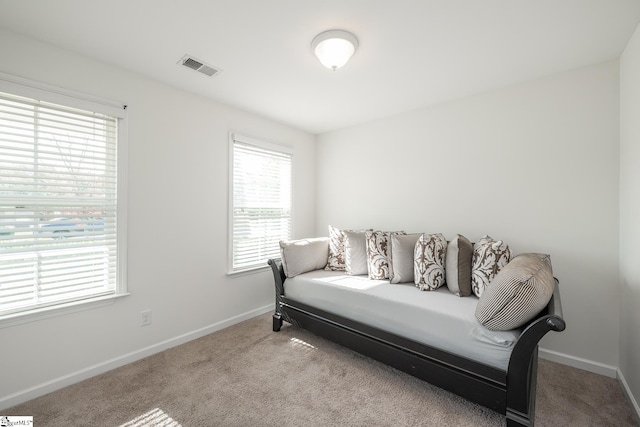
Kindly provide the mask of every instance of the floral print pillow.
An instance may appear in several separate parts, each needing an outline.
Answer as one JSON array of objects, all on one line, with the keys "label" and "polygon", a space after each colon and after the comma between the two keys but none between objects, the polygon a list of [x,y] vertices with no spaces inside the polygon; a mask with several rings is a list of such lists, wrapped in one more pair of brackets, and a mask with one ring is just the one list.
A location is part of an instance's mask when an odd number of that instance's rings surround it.
[{"label": "floral print pillow", "polygon": [[445,261],[447,245],[446,239],[441,233],[436,234],[423,234],[417,241],[414,252],[414,284],[421,290],[434,290],[445,284]]},{"label": "floral print pillow", "polygon": [[472,277],[471,277],[473,293],[478,297],[480,297],[491,281],[503,267],[507,265],[511,259],[511,251],[508,245],[501,240],[495,240],[491,237],[486,235],[474,244],[472,260]]},{"label": "floral print pillow", "polygon": [[389,279],[389,262],[388,258],[389,252],[389,244],[391,234],[406,234],[403,232],[392,232],[374,231],[368,230],[366,233],[366,246],[368,269],[368,275],[369,279],[380,280]]}]

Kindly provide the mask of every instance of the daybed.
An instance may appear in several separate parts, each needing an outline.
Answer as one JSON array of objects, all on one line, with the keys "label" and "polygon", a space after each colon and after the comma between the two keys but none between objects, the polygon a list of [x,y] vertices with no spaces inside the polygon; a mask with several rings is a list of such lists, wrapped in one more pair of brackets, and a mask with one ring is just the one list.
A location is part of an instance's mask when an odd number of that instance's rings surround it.
[{"label": "daybed", "polygon": [[[534,425],[538,343],[548,331],[561,331],[565,329],[557,280],[551,275],[551,287],[546,301],[514,329],[510,323],[502,324],[504,312],[482,323],[478,321],[487,310],[488,299],[500,299],[500,310],[511,310],[510,319],[514,318],[513,307],[504,296],[504,286],[495,284],[509,282],[511,294],[529,292],[524,299],[532,300],[530,289],[539,294],[541,274],[550,274],[550,257],[537,254],[523,254],[511,260],[510,252],[498,268],[494,265],[483,296],[466,295],[462,298],[458,288],[454,294],[450,285],[444,286],[445,255],[453,259],[462,255],[462,266],[469,259],[469,270],[473,269],[472,261],[477,264],[477,249],[473,249],[473,255],[457,250],[464,244],[462,240],[442,246],[443,237],[439,235],[427,260],[440,265],[440,275],[430,271],[430,280],[438,286],[420,288],[431,292],[420,292],[413,283],[398,282],[398,269],[402,269],[392,255],[402,258],[403,254],[393,250],[393,243],[400,249],[400,239],[392,239],[393,233],[386,233],[385,245],[376,245],[386,252],[387,279],[377,277],[372,259],[373,245],[367,248],[369,259],[369,273],[336,269],[323,265],[322,254],[328,252],[327,258],[332,259],[328,239],[320,238],[281,242],[282,258],[269,260],[274,275],[276,294],[276,305],[273,317],[273,331],[279,331],[284,321],[312,332],[505,415],[508,426],[530,426]],[[419,274],[418,259],[425,260],[424,251],[418,256],[418,247],[425,235],[421,235],[417,244],[413,238],[402,237],[416,250],[411,253],[416,271],[410,277],[416,281]],[[459,271],[447,263],[449,282],[456,282]],[[533,270],[525,263],[534,260]]]}]

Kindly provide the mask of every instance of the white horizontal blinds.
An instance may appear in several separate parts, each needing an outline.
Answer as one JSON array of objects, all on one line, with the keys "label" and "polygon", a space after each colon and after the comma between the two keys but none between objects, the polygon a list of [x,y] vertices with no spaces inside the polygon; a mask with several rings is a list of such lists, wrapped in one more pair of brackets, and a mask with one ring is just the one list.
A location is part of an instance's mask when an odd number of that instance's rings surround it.
[{"label": "white horizontal blinds", "polygon": [[81,299],[114,293],[116,284],[117,137],[117,118],[105,115],[0,92],[0,315]]},{"label": "white horizontal blinds", "polygon": [[233,193],[232,255],[233,271],[238,271],[265,266],[268,258],[279,258],[279,240],[291,238],[291,168],[292,156],[289,152],[273,150],[257,145],[234,140],[233,145]]}]

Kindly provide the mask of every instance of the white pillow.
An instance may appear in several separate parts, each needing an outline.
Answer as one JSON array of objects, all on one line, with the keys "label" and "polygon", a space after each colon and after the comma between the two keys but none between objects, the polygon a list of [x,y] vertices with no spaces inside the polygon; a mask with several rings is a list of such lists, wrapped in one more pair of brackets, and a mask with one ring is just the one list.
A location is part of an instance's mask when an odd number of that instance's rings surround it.
[{"label": "white pillow", "polygon": [[346,273],[350,275],[359,275],[368,274],[368,266],[366,248],[366,231],[358,231],[344,230],[345,242],[345,255]]},{"label": "white pillow", "polygon": [[279,241],[283,269],[287,277],[293,277],[302,273],[319,269],[323,269],[327,263],[329,248],[329,237],[314,238],[284,241]]}]

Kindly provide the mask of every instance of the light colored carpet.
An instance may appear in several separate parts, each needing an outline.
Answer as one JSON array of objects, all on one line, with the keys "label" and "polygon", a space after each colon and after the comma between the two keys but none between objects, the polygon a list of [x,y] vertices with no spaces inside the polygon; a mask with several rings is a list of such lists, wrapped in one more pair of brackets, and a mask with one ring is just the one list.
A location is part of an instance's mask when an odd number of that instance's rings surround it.
[{"label": "light colored carpet", "polygon": [[[271,318],[269,314],[261,316],[3,411],[4,415],[33,415],[35,426],[185,426],[505,426],[504,416],[470,402],[286,323],[278,334],[271,331]],[[542,360],[539,367],[536,426],[637,426],[634,414],[616,380]]]}]

